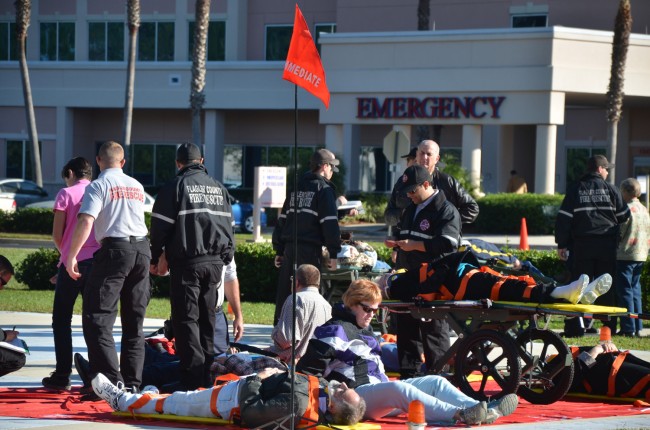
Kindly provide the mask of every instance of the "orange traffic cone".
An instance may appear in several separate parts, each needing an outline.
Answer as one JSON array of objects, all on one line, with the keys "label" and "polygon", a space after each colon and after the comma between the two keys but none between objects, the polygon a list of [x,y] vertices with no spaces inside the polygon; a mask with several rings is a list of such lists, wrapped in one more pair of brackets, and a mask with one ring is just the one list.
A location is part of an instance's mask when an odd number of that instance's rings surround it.
[{"label": "orange traffic cone", "polygon": [[520,250],[529,250],[528,237],[526,221],[525,217],[524,219],[523,217],[521,221],[520,236]]}]

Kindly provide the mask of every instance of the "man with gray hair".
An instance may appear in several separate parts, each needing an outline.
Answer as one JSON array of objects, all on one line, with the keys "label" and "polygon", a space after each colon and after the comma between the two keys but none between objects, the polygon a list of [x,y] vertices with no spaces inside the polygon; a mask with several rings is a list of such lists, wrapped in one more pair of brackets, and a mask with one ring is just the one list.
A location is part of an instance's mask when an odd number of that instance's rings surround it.
[{"label": "man with gray hair", "polygon": [[[280,269],[275,307],[274,326],[278,321],[282,307],[291,290],[291,278],[294,268],[291,263],[295,260],[295,265],[310,264],[318,268],[322,268],[322,246],[326,247],[331,257],[330,268],[336,269],[336,256],[341,248],[337,212],[335,186],[330,181],[334,173],[338,171],[339,161],[332,152],[326,149],[319,149],[313,153],[310,162],[310,171],[305,173],[297,185],[297,190],[289,194],[286,198],[273,233],[272,244],[276,253],[274,265]],[[294,249],[294,223],[297,223],[297,250]]]}]

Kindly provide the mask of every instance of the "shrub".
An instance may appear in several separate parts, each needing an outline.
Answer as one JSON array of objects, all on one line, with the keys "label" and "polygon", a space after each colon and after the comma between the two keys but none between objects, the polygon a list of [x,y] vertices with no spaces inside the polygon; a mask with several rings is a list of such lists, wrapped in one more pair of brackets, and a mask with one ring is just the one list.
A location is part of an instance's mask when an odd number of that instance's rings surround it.
[{"label": "shrub", "polygon": [[274,265],[275,252],[271,244],[266,243],[238,243],[236,251],[237,274],[240,284],[240,291],[243,301],[254,302],[267,302],[274,303],[275,301],[279,271]]},{"label": "shrub", "polygon": [[481,193],[480,186],[478,187],[473,186],[471,181],[469,172],[460,165],[460,160],[452,153],[444,153],[441,157],[440,163],[445,165],[441,168],[441,172],[445,173],[455,178],[466,191],[475,198]]},{"label": "shrub", "polygon": [[61,254],[55,249],[50,249],[40,248],[38,251],[31,253],[21,262],[17,265],[15,278],[20,282],[26,285],[33,290],[49,290],[54,289],[54,285],[50,283],[50,278],[57,274],[57,264]]},{"label": "shrub", "polygon": [[471,230],[485,234],[519,234],[522,218],[526,218],[527,230],[529,234],[553,234],[557,212],[563,199],[563,195],[511,194],[502,193],[487,195],[477,200],[480,210],[478,218],[471,226]]},{"label": "shrub", "polygon": [[0,230],[7,232],[14,232],[38,234],[52,234],[53,211],[49,209],[35,208],[23,208],[13,212],[0,211]]}]

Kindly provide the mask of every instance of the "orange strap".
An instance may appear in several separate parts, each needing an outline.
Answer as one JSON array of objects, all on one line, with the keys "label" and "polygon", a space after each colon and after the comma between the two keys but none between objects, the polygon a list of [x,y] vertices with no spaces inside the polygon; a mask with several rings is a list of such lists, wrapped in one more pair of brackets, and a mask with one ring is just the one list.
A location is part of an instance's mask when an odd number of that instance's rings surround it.
[{"label": "orange strap", "polygon": [[241,377],[233,373],[230,373],[226,374],[218,375],[215,379],[213,385],[216,386],[228,383],[228,382],[241,379],[239,378]]},{"label": "orange strap", "polygon": [[312,425],[318,423],[319,417],[319,389],[320,391],[319,380],[314,376],[308,376],[309,392],[309,399],[307,407],[305,412],[299,425]]},{"label": "orange strap", "polygon": [[419,270],[419,283],[424,283],[427,279],[428,264],[426,263],[422,263]]},{"label": "orange strap", "polygon": [[163,414],[164,410],[163,409],[164,403],[166,399],[166,397],[162,397],[164,398],[159,398],[156,402],[155,409],[159,414]]},{"label": "orange strap", "polygon": [[153,397],[151,393],[145,393],[132,404],[128,407],[128,411],[133,413],[134,411],[135,410],[140,408],[147,404],[149,401],[153,399]]},{"label": "orange strap", "polygon": [[221,417],[218,411],[217,407],[217,403],[218,395],[221,390],[226,384],[222,384],[222,385],[215,387],[212,388],[212,391],[210,401],[210,409],[214,416]]},{"label": "orange strap", "polygon": [[586,379],[583,379],[583,384],[587,393],[592,393],[592,388],[591,386]]},{"label": "orange strap", "polygon": [[535,286],[536,285],[528,285],[525,289],[522,295],[522,297],[526,299],[530,299],[532,292]]},{"label": "orange strap", "polygon": [[[460,287],[456,293],[455,297],[455,300],[459,300],[463,299],[464,296],[466,291],[469,280],[473,275],[479,272],[479,270],[477,269],[473,269],[464,275],[461,281]],[[487,269],[490,270],[492,269]]]},{"label": "orange strap", "polygon": [[499,277],[503,277],[504,275],[501,273],[493,269],[486,266],[481,266],[480,269],[480,271],[484,273],[488,273]]},{"label": "orange strap", "polygon": [[445,285],[441,285],[439,288],[439,293],[441,301],[442,300],[450,300],[454,298],[454,295],[449,291]]},{"label": "orange strap", "polygon": [[493,301],[497,301],[499,298],[499,292],[501,288],[504,283],[508,278],[503,278],[495,283],[492,287],[491,292],[490,299]]},{"label": "orange strap", "polygon": [[[628,392],[621,394],[621,397],[637,397],[641,390],[646,387],[646,385],[650,383],[650,375],[646,375],[640,379]],[[650,390],[647,390],[645,394],[645,399],[650,400]]]},{"label": "orange strap", "polygon": [[628,352],[629,351],[623,351],[625,352],[620,352],[613,362],[612,366],[608,380],[608,389],[607,396],[611,397],[615,397],[615,384],[616,376]]}]

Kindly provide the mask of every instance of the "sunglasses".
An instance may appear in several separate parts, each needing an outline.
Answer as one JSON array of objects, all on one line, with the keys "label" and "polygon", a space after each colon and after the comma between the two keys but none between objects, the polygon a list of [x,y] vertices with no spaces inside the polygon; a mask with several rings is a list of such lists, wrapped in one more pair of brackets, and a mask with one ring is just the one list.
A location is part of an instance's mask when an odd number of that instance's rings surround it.
[{"label": "sunglasses", "polygon": [[380,308],[373,308],[362,303],[359,303],[359,305],[365,313],[371,314],[370,313],[374,314],[378,313],[379,309]]}]

